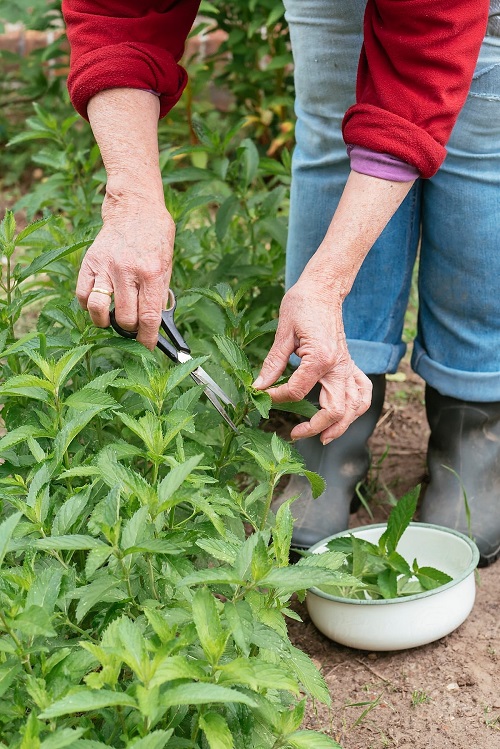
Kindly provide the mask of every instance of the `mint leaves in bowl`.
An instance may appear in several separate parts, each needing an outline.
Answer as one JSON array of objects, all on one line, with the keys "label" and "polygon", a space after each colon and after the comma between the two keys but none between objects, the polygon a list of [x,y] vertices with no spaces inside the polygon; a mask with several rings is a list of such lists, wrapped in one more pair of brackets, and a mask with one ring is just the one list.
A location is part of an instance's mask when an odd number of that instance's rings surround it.
[{"label": "mint leaves in bowl", "polygon": [[[344,589],[335,579],[334,584],[309,589],[306,600],[310,616],[316,627],[334,641],[359,649],[386,651],[416,647],[436,640],[455,630],[469,615],[475,599],[474,571],[480,557],[475,543],[462,534],[444,527],[410,522],[414,514],[418,495],[418,487],[399,501],[386,523],[355,528],[325,539],[311,548],[310,552],[316,554],[328,551],[338,551],[345,554],[345,562],[338,572],[344,572],[349,583]],[[352,585],[352,578],[356,578],[358,585]]]}]

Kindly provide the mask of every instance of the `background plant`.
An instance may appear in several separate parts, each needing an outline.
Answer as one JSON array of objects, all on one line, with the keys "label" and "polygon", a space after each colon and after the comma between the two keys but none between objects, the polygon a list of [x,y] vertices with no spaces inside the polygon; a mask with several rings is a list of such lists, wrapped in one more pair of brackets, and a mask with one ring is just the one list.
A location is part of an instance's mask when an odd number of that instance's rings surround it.
[{"label": "background plant", "polygon": [[0,146],[0,173],[5,184],[14,188],[21,178],[26,178],[28,170],[32,173],[31,158],[35,151],[28,146],[7,155],[4,150],[5,145],[16,133],[23,129],[25,120],[32,112],[32,104],[43,100],[53,113],[61,120],[72,113],[65,85],[65,72],[67,68],[67,50],[60,9],[60,0],[49,2],[45,0],[16,0],[15,2],[3,3],[0,13],[0,33],[4,31],[5,23],[23,24],[28,30],[51,32],[52,41],[45,46],[33,49],[27,55],[0,49]]},{"label": "background plant", "polygon": [[285,144],[290,146],[293,136],[293,87],[292,64],[288,28],[284,20],[284,6],[271,0],[251,0],[245,3],[235,0],[219,3],[203,3],[202,10],[206,16],[212,18],[219,28],[227,33],[227,37],[210,63],[213,78],[218,84],[226,87],[234,99],[235,109],[246,113],[259,142],[273,153]]},{"label": "background plant", "polygon": [[[242,344],[251,345],[255,361],[263,358],[270,345],[275,323],[270,321],[275,315],[282,295],[284,254],[290,170],[290,158],[286,150],[279,161],[262,156],[252,140],[245,137],[243,121],[224,130],[211,130],[198,118],[194,118],[199,144],[180,148],[165,145],[160,152],[166,204],[177,225],[174,280],[177,291],[225,283],[238,290],[222,302],[224,315],[207,293],[191,293],[180,298],[179,311],[182,321],[200,341],[201,348],[216,333],[228,332]],[[25,210],[29,218],[58,213],[59,220],[50,224],[51,233],[59,231],[58,237],[62,244],[77,240],[88,246],[100,228],[100,209],[105,180],[97,146],[87,136],[74,138],[76,115],[70,115],[62,122],[39,105],[35,105],[35,114],[26,121],[26,129],[9,141],[12,149],[28,143],[38,143],[36,162],[44,165],[45,179],[17,202],[16,208]],[[71,269],[67,299],[73,295],[73,283],[82,256],[76,254]],[[204,169],[189,164],[193,155],[203,156]],[[38,246],[46,246],[47,236],[38,237]],[[240,325],[245,316],[244,328]]]}]

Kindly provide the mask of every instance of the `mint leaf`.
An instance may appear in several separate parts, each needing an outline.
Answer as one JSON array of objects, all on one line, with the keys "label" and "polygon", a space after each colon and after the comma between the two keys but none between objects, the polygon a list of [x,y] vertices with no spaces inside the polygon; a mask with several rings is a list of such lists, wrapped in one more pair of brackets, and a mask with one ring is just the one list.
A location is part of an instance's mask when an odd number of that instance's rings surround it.
[{"label": "mint leaf", "polygon": [[387,529],[381,537],[379,541],[379,546],[381,549],[385,548],[388,553],[394,552],[404,532],[415,514],[418,498],[420,491],[420,485],[418,485],[401,498],[392,510],[389,516],[387,524]]},{"label": "mint leaf", "polygon": [[453,578],[441,571],[431,567],[420,567],[416,573],[416,576],[422,586],[426,590],[431,590],[451,582]]}]

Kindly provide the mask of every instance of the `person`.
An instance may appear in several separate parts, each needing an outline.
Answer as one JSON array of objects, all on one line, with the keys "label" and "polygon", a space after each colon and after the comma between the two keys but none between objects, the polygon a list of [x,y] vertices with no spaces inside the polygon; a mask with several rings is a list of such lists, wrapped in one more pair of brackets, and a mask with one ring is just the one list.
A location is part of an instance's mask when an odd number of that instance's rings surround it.
[{"label": "person", "polygon": [[[492,267],[491,237],[483,244],[496,199],[492,185],[496,169],[493,139],[485,152],[484,135],[472,112],[469,138],[475,140],[471,150],[458,143],[448,171],[442,169],[447,144],[469,89],[487,26],[490,1],[446,0],[286,0],[296,69],[297,146],[294,159],[286,292],[281,305],[277,334],[254,386],[268,390],[275,402],[301,399],[316,387],[319,410],[312,419],[296,426],[292,432],[310,468],[335,465],[335,473],[360,479],[367,460],[366,442],[381,409],[385,373],[394,371],[403,353],[401,329],[422,214],[435,218],[423,226],[419,331],[413,364],[428,383],[430,397],[436,397],[435,457],[448,448],[470,411],[487,413],[471,440],[494,418],[499,367],[492,342],[498,329],[498,314],[484,269]],[[130,0],[63,0],[63,13],[72,50],[68,86],[74,107],[90,121],[108,176],[103,212],[103,228],[83,259],[76,294],[96,325],[109,325],[110,293],[114,293],[117,321],[123,328],[138,329],[138,340],[152,348],[156,339],[160,312],[169,282],[175,226],[165,208],[158,162],[157,122],[179,99],[187,77],[178,62],[198,8],[197,0],[151,0],[137,5]],[[351,488],[347,481],[339,489],[334,482],[314,505],[302,497],[295,503],[299,517],[294,530],[294,544],[304,547],[347,524]],[[446,524],[463,525],[461,507],[433,487],[442,484],[441,457],[435,459],[426,498],[428,518],[444,512]],[[287,384],[272,387],[294,354],[300,362]],[[491,561],[500,546],[500,528],[491,544],[491,532],[482,550],[484,560]],[[461,189],[455,212],[449,210],[455,184],[466,171],[471,187]],[[491,530],[493,508],[488,505],[476,535]],[[480,119],[494,133],[498,119]],[[450,244],[460,235],[460,255]],[[355,65],[360,54],[354,105]],[[340,131],[349,147],[350,168]],[[492,465],[498,465],[497,454],[490,451]]]},{"label": "person", "polygon": [[[297,443],[308,467],[326,477],[327,491],[314,502],[307,480],[294,475],[274,507],[300,493],[291,510],[295,513],[294,544],[303,548],[348,527],[351,502],[356,486],[367,474],[370,457],[367,443],[383,408],[386,373],[395,372],[404,354],[402,334],[414,263],[419,249],[419,299],[418,330],[412,353],[412,367],[424,380],[427,417],[431,431],[427,455],[429,482],[421,499],[419,519],[469,533],[465,493],[471,513],[471,529],[480,550],[482,566],[496,560],[500,554],[500,316],[495,279],[499,270],[500,164],[500,0],[483,9],[489,18],[470,89],[448,141],[445,161],[434,151],[439,168],[409,158],[407,124],[392,124],[384,111],[385,124],[366,101],[375,86],[391,112],[407,106],[396,102],[415,81],[423,103],[429,91],[425,82],[400,76],[398,81],[369,80],[378,55],[391,49],[388,42],[381,51],[375,47],[371,24],[376,25],[379,42],[390,33],[384,13],[395,3],[336,2],[331,0],[284,0],[294,53],[297,120],[287,254],[286,287],[292,289],[323,239],[351,169],[373,176],[407,180],[413,163],[425,179],[417,178],[406,199],[368,254],[343,305],[343,319],[351,357],[373,382],[372,406],[336,441],[324,447],[317,436]],[[355,116],[371,117],[372,130],[358,138]],[[353,80],[361,52],[357,108],[348,108],[354,97]],[[413,58],[411,42],[400,25],[403,56]],[[443,61],[446,57],[442,44],[432,48],[421,38],[420,43]],[[462,34],[458,26],[452,31],[450,8],[441,17],[451,33]],[[444,115],[445,103],[435,88],[437,118]],[[345,110],[344,133],[350,152],[350,163],[340,131]],[[421,155],[430,155],[432,148],[422,143]],[[408,20],[412,11],[402,2]],[[365,47],[362,51],[365,6]],[[383,154],[399,156],[398,163]],[[332,49],[338,62],[331,65]]]}]

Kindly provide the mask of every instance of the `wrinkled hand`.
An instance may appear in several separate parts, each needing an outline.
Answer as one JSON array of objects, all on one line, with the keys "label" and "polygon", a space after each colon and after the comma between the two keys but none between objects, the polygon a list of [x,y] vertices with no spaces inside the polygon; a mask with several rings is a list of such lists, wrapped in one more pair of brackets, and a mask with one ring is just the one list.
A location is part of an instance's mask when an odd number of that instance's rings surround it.
[{"label": "wrinkled hand", "polygon": [[95,287],[113,292],[117,323],[126,330],[138,331],[137,340],[152,350],[156,344],[161,314],[167,296],[171,272],[175,225],[164,205],[139,199],[135,200],[132,205],[109,205],[115,202],[107,197],[103,209],[103,227],[86,254],[79,273],[76,295],[82,308],[87,309],[94,324],[99,327],[110,326],[109,310],[112,298],[104,294],[91,291]]},{"label": "wrinkled hand", "polygon": [[343,328],[340,298],[318,287],[318,283],[302,278],[286,293],[282,301],[275,340],[264,362],[259,376],[254,384],[258,389],[267,390],[285,370],[290,354],[295,353],[301,358],[301,363],[287,383],[268,390],[274,403],[302,400],[318,382],[322,385],[319,398],[320,410],[307,422],[299,424],[292,430],[291,438],[298,439],[320,434],[324,445],[341,435],[356,418],[367,411],[371,403],[372,383],[356,366],[350,357]]}]

